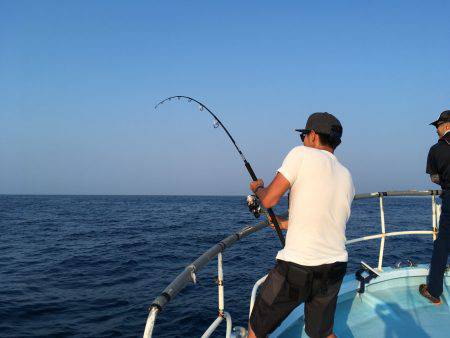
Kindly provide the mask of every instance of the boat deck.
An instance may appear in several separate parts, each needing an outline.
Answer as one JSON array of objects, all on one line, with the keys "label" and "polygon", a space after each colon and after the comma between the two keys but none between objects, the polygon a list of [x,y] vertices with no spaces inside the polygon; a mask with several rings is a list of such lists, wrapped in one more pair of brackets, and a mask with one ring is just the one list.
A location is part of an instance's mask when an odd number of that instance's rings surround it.
[{"label": "boat deck", "polygon": [[[355,290],[358,285],[353,276],[347,276],[343,284],[338,301],[335,318],[335,333],[339,337],[450,337],[450,309],[449,305],[450,299],[449,294],[450,276],[446,275],[446,280],[441,305],[433,305],[418,293],[418,286],[423,283],[428,272],[427,268],[423,265],[418,267],[397,269],[386,269],[381,276],[366,285],[365,293],[359,295]],[[271,336],[283,338],[298,337],[308,337],[304,331],[303,305],[300,305]]]}]

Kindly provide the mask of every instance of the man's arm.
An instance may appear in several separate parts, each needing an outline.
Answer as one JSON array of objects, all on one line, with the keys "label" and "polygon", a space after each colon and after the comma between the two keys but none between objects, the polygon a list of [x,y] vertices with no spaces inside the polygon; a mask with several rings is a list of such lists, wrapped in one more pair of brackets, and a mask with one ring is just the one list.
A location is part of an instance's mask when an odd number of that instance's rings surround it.
[{"label": "man's arm", "polygon": [[430,175],[431,176],[436,175],[438,172],[436,165],[434,147],[431,147],[428,154],[427,159],[426,169],[426,173]]},{"label": "man's arm", "polygon": [[282,196],[283,196],[290,187],[290,183],[283,175],[278,172],[274,179],[267,188],[264,187],[264,183],[261,179],[250,183],[250,188],[260,200],[262,204],[265,208],[271,208],[277,204]]},{"label": "man's arm", "polygon": [[436,184],[440,184],[440,179],[437,168],[436,167],[436,163],[433,148],[432,146],[428,154],[426,171],[430,176],[431,181]]}]

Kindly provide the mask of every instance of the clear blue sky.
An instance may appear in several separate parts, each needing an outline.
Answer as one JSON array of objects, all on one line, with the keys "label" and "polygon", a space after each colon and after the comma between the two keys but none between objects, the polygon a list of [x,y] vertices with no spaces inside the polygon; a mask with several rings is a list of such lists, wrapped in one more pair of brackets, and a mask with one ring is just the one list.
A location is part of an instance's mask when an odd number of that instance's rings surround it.
[{"label": "clear blue sky", "polygon": [[193,96],[203,101],[219,114],[260,176],[269,182],[288,150],[301,143],[293,128],[302,127],[310,113],[321,110],[335,113],[344,126],[343,142],[336,155],[352,171],[357,192],[433,187],[424,172],[427,152],[436,139],[435,130],[429,124],[443,110],[450,107],[450,3],[446,1],[308,1],[263,2],[254,1],[0,1],[0,193],[125,194],[247,194],[249,179],[240,160],[221,130],[214,129],[207,114],[186,103],[171,103],[156,111],[152,108],[159,99],[178,94]]}]

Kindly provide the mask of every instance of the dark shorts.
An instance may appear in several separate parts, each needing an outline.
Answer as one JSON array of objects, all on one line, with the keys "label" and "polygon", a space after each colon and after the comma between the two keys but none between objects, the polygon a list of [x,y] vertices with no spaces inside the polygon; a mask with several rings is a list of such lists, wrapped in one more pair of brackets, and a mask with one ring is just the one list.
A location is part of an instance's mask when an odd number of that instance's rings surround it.
[{"label": "dark shorts", "polygon": [[291,312],[301,303],[305,302],[305,331],[311,338],[320,338],[328,336],[333,332],[334,318],[338,294],[347,266],[347,262],[339,262],[317,266],[304,266],[285,261],[277,260],[275,267],[270,271],[268,276],[262,285],[254,305],[250,319],[251,326],[257,337],[262,338],[273,332]]}]

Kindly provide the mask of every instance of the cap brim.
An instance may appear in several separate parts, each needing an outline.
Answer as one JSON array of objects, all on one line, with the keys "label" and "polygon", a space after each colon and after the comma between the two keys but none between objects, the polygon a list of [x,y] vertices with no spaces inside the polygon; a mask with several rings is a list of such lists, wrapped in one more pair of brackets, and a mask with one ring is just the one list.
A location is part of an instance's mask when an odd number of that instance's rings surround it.
[{"label": "cap brim", "polygon": [[437,125],[442,121],[438,120],[437,120],[433,122],[428,125],[433,125],[433,126],[437,127]]},{"label": "cap brim", "polygon": [[302,133],[310,131],[307,129],[295,129],[295,131]]}]

